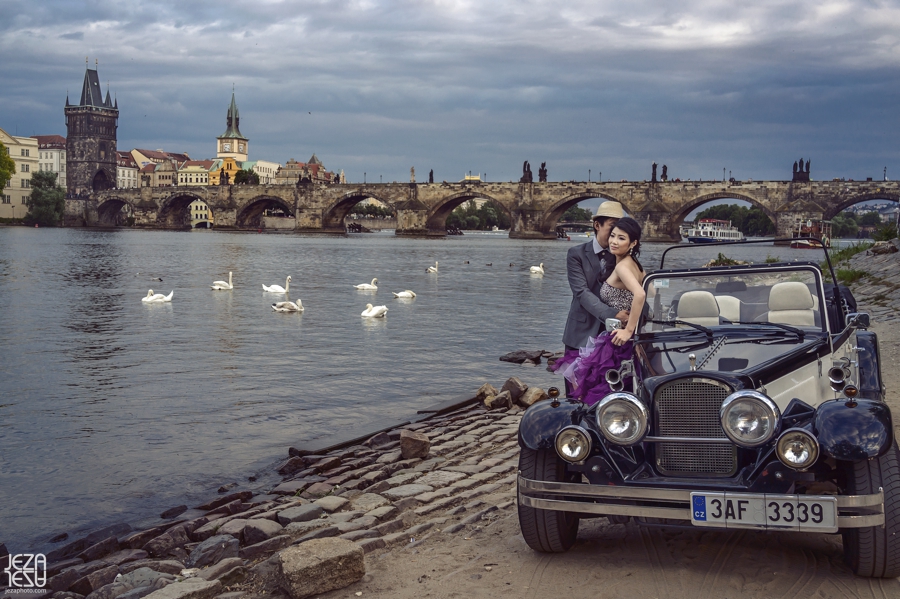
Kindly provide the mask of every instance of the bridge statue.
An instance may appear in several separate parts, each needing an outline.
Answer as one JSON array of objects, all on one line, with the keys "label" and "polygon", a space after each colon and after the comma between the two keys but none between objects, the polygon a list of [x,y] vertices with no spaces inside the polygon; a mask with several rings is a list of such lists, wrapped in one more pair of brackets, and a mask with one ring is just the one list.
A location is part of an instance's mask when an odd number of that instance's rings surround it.
[{"label": "bridge statue", "polygon": [[431,169],[429,173],[429,183],[434,183],[433,169]]},{"label": "bridge statue", "polygon": [[652,171],[651,182],[654,182],[653,183],[657,182],[657,163],[653,162],[652,165]]},{"label": "bridge statue", "polygon": [[415,168],[413,167],[411,167],[410,172],[410,181],[411,183],[415,183],[416,182],[415,175]]},{"label": "bridge statue", "polygon": [[533,183],[533,177],[529,161],[526,160],[523,165],[523,175],[519,182],[526,183]]},{"label": "bridge statue", "polygon": [[542,162],[540,167],[539,170],[539,182],[547,182],[547,173],[546,162]]},{"label": "bridge statue", "polygon": [[661,181],[665,182],[668,180],[667,171],[667,165],[664,164],[662,167]]}]

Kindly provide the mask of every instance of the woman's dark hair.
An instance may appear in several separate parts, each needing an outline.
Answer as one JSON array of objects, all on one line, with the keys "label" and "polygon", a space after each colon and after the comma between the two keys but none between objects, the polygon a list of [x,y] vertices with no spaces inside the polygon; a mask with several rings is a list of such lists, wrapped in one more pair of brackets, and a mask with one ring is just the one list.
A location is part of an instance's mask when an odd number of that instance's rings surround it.
[{"label": "woman's dark hair", "polygon": [[630,250],[630,255],[643,273],[644,270],[638,259],[640,252],[641,227],[636,220],[630,217],[623,217],[618,220],[614,227],[619,229],[628,235],[630,241],[635,242],[635,246]]}]

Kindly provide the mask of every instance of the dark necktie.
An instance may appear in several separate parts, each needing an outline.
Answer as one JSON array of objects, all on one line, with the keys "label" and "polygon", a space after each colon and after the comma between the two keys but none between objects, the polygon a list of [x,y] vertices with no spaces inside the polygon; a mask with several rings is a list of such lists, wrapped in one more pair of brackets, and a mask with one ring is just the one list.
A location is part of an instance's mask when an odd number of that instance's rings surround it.
[{"label": "dark necktie", "polygon": [[600,262],[600,271],[599,278],[602,283],[610,276],[612,270],[609,265],[610,261],[610,252],[606,249],[602,249],[597,255]]}]

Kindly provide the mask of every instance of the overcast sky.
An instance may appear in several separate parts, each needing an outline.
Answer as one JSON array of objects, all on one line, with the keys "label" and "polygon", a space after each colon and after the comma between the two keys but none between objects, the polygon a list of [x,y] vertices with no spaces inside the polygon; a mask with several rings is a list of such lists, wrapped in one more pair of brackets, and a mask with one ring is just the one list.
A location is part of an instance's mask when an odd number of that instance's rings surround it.
[{"label": "overcast sky", "polygon": [[583,1],[327,0],[295,2],[42,1],[2,0],[0,10],[0,126],[13,135],[65,134],[63,108],[67,92],[74,103],[79,100],[87,55],[119,103],[118,147],[185,151],[195,158],[213,158],[234,84],[243,134],[250,139],[251,159],[306,161],[314,151],[329,169],[343,169],[350,181],[406,180],[413,165],[420,181],[434,168],[436,180],[458,180],[470,170],[493,181],[517,179],[527,158],[536,174],[539,163],[547,160],[551,180],[591,179],[648,179],[652,161],[668,165],[670,178],[722,178],[723,167],[740,179],[787,179],[797,158],[811,158],[813,179],[882,177],[900,178],[900,2],[862,1],[680,0]]}]

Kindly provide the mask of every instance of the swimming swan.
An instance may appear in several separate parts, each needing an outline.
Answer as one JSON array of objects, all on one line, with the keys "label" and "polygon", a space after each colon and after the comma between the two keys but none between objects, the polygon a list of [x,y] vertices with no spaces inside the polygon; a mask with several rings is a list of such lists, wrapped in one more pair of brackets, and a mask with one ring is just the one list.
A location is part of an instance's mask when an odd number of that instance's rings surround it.
[{"label": "swimming swan", "polygon": [[378,306],[374,306],[371,304],[367,304],[366,310],[364,310],[361,314],[362,317],[373,318],[385,317],[388,309],[385,305]]},{"label": "swimming swan", "polygon": [[291,301],[287,301],[279,302],[272,304],[272,308],[277,312],[303,312],[304,308],[300,299],[297,299],[296,303]]},{"label": "swimming swan", "polygon": [[541,264],[538,266],[531,266],[529,271],[533,274],[539,274],[543,275],[544,274],[543,263],[539,263]]},{"label": "swimming swan", "polygon": [[426,269],[426,273],[437,273],[438,271],[438,262],[436,261],[434,266],[430,266]]},{"label": "swimming swan", "polygon": [[395,298],[415,298],[416,294],[410,290],[407,290],[399,292],[392,292]]},{"label": "swimming swan", "polygon": [[289,284],[291,280],[291,276],[287,276],[286,281],[285,288],[278,285],[267,286],[264,284],[262,285],[264,292],[283,293],[288,293],[289,289]]},{"label": "swimming swan", "polygon": [[167,296],[160,293],[155,293],[151,288],[146,296],[142,298],[142,302],[149,303],[156,303],[171,302],[172,298],[173,298],[174,290]]},{"label": "swimming swan", "polygon": [[233,290],[232,277],[232,272],[229,272],[228,282],[222,281],[214,281],[212,285],[211,284],[211,289],[216,290]]},{"label": "swimming swan", "polygon": [[373,278],[371,283],[366,284],[366,283],[358,285],[354,285],[355,288],[361,290],[377,290],[376,282],[377,284],[377,278]]}]

